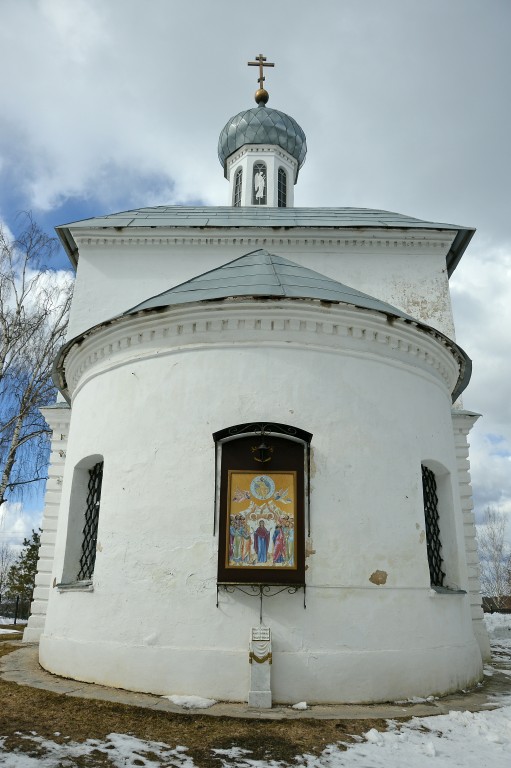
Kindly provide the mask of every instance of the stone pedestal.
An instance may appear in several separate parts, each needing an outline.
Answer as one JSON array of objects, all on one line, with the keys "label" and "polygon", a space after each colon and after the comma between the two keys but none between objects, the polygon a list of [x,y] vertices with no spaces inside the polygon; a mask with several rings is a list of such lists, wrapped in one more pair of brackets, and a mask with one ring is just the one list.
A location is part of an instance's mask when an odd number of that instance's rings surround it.
[{"label": "stone pedestal", "polygon": [[272,655],[271,648],[271,632],[269,628],[261,627],[254,627],[251,631],[250,647],[249,654],[249,661],[251,666],[250,673],[250,689],[248,697],[248,703],[250,707],[259,708],[272,708],[272,703],[271,682],[270,678],[271,674]]}]

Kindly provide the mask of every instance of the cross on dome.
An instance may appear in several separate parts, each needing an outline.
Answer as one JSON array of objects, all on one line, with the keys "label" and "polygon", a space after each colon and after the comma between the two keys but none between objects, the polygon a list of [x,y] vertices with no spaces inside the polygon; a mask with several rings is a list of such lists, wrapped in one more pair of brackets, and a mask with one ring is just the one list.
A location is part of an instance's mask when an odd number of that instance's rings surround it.
[{"label": "cross on dome", "polygon": [[267,91],[263,86],[265,79],[263,72],[263,67],[275,67],[274,63],[267,62],[266,57],[261,54],[254,57],[257,60],[247,63],[248,66],[259,66],[259,76],[258,80],[259,84],[259,88],[255,94],[255,99],[258,104],[262,102],[262,103],[266,104],[269,98],[269,95]]}]

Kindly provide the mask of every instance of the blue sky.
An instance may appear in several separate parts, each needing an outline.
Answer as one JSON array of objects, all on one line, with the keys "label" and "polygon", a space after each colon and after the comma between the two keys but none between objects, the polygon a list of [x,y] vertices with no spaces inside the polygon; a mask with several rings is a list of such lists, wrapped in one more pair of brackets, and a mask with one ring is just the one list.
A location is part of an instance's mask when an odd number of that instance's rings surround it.
[{"label": "blue sky", "polygon": [[[489,503],[511,515],[511,356],[508,349],[511,326],[510,130],[511,4],[506,0],[318,0],[314,3],[260,0],[257,5],[239,0],[196,0],[188,4],[166,0],[3,0],[0,33],[0,71],[4,73],[0,119],[0,218],[13,230],[17,211],[30,209],[45,231],[71,221],[137,207],[166,204],[227,205],[227,187],[216,153],[217,138],[228,117],[251,105],[257,71],[245,64],[261,51],[277,64],[266,76],[271,105],[294,116],[306,132],[309,152],[294,195],[297,206],[356,206],[391,210],[429,220],[475,226],[478,230],[451,282],[458,341],[474,360],[473,379],[464,397],[464,407],[484,414],[471,434],[473,483],[478,517]],[[39,500],[26,507],[27,525],[37,519]],[[62,252],[55,265],[68,266]]]}]

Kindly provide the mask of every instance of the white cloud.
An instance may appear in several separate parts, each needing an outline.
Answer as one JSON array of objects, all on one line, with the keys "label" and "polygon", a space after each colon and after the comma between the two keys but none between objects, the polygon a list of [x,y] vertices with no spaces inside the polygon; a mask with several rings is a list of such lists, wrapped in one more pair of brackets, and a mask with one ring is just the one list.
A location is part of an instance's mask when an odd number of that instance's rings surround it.
[{"label": "white cloud", "polygon": [[101,7],[86,0],[73,0],[72,5],[66,0],[42,0],[38,3],[42,18],[47,22],[46,34],[53,33],[60,51],[72,61],[79,63],[85,63],[103,43],[107,43],[109,38],[101,11]]},{"label": "white cloud", "polygon": [[511,233],[509,224],[511,163],[509,148],[510,100],[504,96],[509,91],[511,3],[482,4],[477,0],[431,0],[427,4],[405,0],[322,0],[318,3],[260,0],[258,6],[233,0],[196,0],[188,4],[158,0],[73,0],[31,0],[3,4],[0,32],[0,69],[10,75],[3,81],[0,123],[0,182],[6,194],[2,208],[14,195],[25,207],[51,211],[71,197],[94,202],[100,210],[202,200],[207,204],[226,204],[228,188],[216,156],[217,137],[229,116],[252,106],[257,72],[245,64],[261,51],[277,65],[266,74],[271,106],[290,113],[306,131],[309,152],[296,189],[296,205],[357,206],[393,210],[426,219],[477,226],[479,231],[452,280],[458,340],[474,360],[473,380],[465,396],[465,406],[485,414],[472,432],[472,474],[480,505],[491,502],[509,510],[511,491],[506,457],[496,455],[487,435],[502,435],[508,448],[511,442],[509,332],[511,325]]},{"label": "white cloud", "polygon": [[21,502],[12,502],[6,501],[0,507],[0,544],[5,543],[10,544],[15,550],[19,551],[24,538],[30,538],[32,529],[37,530],[41,522],[42,516],[42,510],[40,507],[32,508]]},{"label": "white cloud", "polygon": [[[504,6],[493,14],[469,0],[412,5],[407,1],[385,3],[324,0],[319,5],[261,0],[257,13],[268,23],[254,23],[253,7],[233,0],[197,0],[190,6],[158,0],[145,5],[138,0],[75,0],[47,0],[38,3],[10,4],[3,8],[0,55],[3,70],[12,72],[2,92],[4,163],[14,164],[30,205],[47,210],[69,195],[93,195],[108,201],[108,168],[116,175],[166,176],[172,185],[164,202],[202,197],[209,203],[224,204],[228,189],[215,153],[218,134],[229,116],[252,105],[257,71],[245,65],[262,47],[277,66],[266,75],[271,105],[290,112],[306,129],[310,152],[297,189],[297,204],[382,206],[433,218],[477,220],[483,188],[501,222],[505,215],[499,193],[507,188],[508,155],[497,151],[507,146],[508,102],[501,97],[509,54],[505,29],[509,15]],[[475,58],[472,42],[477,34],[480,55]]]}]

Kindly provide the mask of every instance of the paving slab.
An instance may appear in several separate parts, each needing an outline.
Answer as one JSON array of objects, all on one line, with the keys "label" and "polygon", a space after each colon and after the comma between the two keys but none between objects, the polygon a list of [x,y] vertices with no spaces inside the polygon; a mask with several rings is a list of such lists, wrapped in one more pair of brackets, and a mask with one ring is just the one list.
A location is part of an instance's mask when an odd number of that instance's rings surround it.
[{"label": "paving slab", "polygon": [[92,684],[80,684],[83,686],[74,691],[70,691],[67,695],[78,698],[87,698],[145,708],[153,708],[158,702],[158,698],[149,694],[140,693],[105,687]]},{"label": "paving slab", "polygon": [[299,719],[339,720],[350,719],[404,719],[443,714],[453,711],[474,711],[486,710],[502,706],[503,699],[508,699],[511,705],[511,663],[508,659],[494,659],[492,667],[488,668],[483,682],[473,689],[437,699],[421,702],[396,702],[376,704],[312,705],[306,710],[296,710],[289,706],[277,705],[270,710],[251,709],[246,703],[219,702],[208,709],[188,709],[178,706],[162,696],[128,691],[59,677],[44,670],[38,663],[38,645],[13,641],[16,650],[0,659],[0,678],[17,684],[50,691],[71,697],[93,699],[177,714],[200,715],[264,720]]}]

